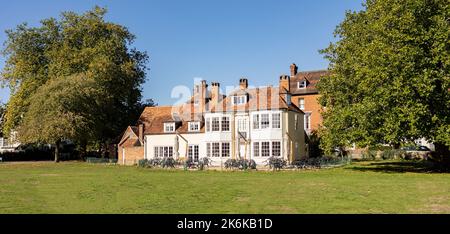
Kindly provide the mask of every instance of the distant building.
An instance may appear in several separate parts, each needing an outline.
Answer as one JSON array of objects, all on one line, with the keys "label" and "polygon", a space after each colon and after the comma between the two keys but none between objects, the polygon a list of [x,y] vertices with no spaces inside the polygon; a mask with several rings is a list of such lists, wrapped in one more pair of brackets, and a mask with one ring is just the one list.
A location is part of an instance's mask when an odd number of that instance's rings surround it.
[{"label": "distant building", "polygon": [[1,137],[0,138],[0,153],[7,152],[12,152],[16,150],[16,149],[20,144],[20,143],[17,139],[17,131],[16,133],[15,131],[11,133],[9,138]]}]

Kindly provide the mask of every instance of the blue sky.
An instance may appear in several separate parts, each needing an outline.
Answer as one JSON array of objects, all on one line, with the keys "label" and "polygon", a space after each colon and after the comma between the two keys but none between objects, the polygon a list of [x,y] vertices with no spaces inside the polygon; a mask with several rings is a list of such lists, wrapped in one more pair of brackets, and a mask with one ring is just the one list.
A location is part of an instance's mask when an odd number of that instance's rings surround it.
[{"label": "blue sky", "polygon": [[[27,22],[33,26],[37,26],[42,18],[57,17],[61,11],[83,12],[97,5],[108,8],[107,20],[124,25],[137,36],[134,46],[138,49],[147,51],[150,57],[148,65],[150,69],[147,74],[147,81],[143,87],[143,98],[153,98],[159,105],[168,105],[176,102],[177,98],[171,98],[171,89],[177,85],[193,86],[194,78],[202,78],[208,81],[219,81],[222,87],[237,84],[240,77],[249,78],[249,84],[254,86],[277,85],[279,75],[289,73],[289,65],[294,61],[301,70],[313,70],[327,68],[328,63],[318,51],[334,41],[333,32],[337,24],[342,21],[346,10],[361,10],[362,0],[278,0],[260,0],[256,1],[228,0],[224,1],[190,0],[140,1],[136,0],[124,1],[113,0],[107,1],[92,1],[46,0],[34,1],[16,0],[14,1],[0,1],[0,41],[2,45],[6,38],[4,31],[15,27],[18,23]],[[6,89],[0,89],[0,102],[6,103],[10,92]],[[5,58],[0,57],[0,69],[3,69]]]}]

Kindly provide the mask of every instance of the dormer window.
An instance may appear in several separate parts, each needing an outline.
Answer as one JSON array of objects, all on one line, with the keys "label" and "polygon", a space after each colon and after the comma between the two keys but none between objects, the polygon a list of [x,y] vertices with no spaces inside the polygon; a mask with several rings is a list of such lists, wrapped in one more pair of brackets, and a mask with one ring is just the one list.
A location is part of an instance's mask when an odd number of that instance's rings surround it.
[{"label": "dormer window", "polygon": [[189,131],[192,132],[198,132],[200,129],[200,122],[196,121],[198,122],[189,122]]},{"label": "dormer window", "polygon": [[307,80],[302,80],[304,81],[299,81],[298,83],[298,87],[299,89],[303,89],[307,87]]},{"label": "dormer window", "polygon": [[232,97],[233,105],[238,105],[245,104],[247,101],[247,95],[241,95],[237,96],[234,96]]},{"label": "dormer window", "polygon": [[175,130],[175,123],[164,123],[164,132],[168,133],[170,132],[174,132]]}]

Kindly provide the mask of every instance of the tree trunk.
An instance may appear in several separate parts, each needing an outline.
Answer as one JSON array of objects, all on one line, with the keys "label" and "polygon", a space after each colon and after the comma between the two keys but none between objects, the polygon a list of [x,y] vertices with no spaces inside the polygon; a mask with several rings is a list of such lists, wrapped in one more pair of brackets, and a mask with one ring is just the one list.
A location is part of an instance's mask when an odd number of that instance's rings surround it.
[{"label": "tree trunk", "polygon": [[84,160],[85,156],[86,158],[87,150],[87,145],[86,141],[82,141],[80,145],[80,154],[79,156],[80,160]]},{"label": "tree trunk", "polygon": [[435,142],[434,144],[435,146],[435,151],[439,159],[442,163],[450,164],[450,147],[449,147],[444,144]]},{"label": "tree trunk", "polygon": [[57,142],[56,140],[55,147],[55,160],[54,158],[55,163],[58,163],[59,161],[59,152],[60,140],[58,140]]}]

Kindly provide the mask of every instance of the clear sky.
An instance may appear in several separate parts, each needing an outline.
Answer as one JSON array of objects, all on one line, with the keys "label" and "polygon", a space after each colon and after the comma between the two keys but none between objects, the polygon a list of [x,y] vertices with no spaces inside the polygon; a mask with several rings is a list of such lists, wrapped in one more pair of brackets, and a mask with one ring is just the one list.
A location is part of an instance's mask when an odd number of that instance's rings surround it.
[{"label": "clear sky", "polygon": [[[147,81],[143,87],[143,98],[152,98],[160,105],[168,105],[175,102],[177,98],[171,98],[171,88],[180,85],[185,85],[192,89],[194,78],[202,78],[208,81],[219,81],[222,87],[237,84],[240,77],[249,78],[249,84],[254,86],[277,85],[279,74],[289,74],[289,65],[295,61],[300,70],[314,70],[327,68],[328,63],[318,51],[334,41],[333,32],[337,24],[342,21],[346,10],[362,10],[362,0],[212,0],[184,0],[144,1],[132,0],[126,1],[52,0],[29,1],[23,0],[0,0],[0,41],[2,45],[6,38],[4,30],[14,28],[18,23],[27,22],[33,26],[37,26],[42,18],[57,17],[61,11],[69,11],[82,12],[90,9],[97,5],[108,8],[107,20],[124,25],[137,36],[134,46],[138,49],[147,51],[150,57],[148,65],[150,69],[147,74]],[[10,92],[6,89],[0,89],[0,102],[7,102]],[[5,58],[0,57],[0,70],[4,65]]]}]

